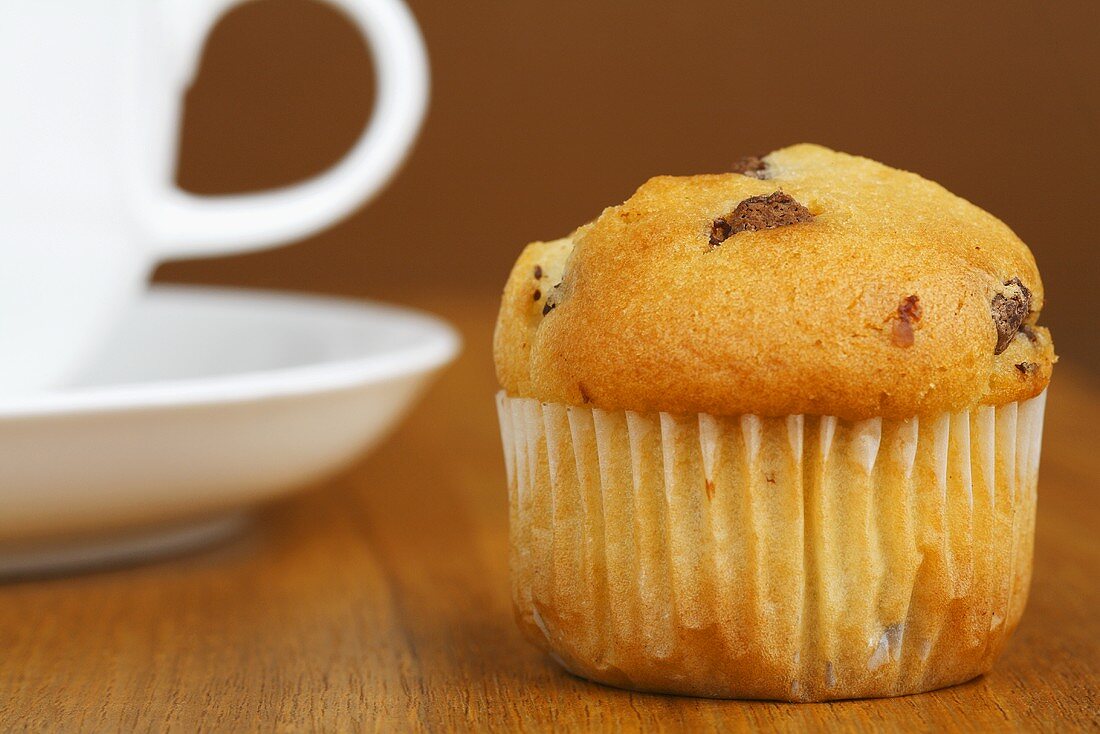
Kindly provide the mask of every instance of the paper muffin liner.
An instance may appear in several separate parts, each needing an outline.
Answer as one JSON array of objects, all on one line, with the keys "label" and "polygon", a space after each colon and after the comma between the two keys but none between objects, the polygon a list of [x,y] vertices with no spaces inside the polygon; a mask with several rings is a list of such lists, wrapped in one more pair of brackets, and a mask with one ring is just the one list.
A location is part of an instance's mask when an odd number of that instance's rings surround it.
[{"label": "paper muffin liner", "polygon": [[960,683],[988,670],[1021,616],[1029,586],[1045,392],[1028,401],[927,418],[851,421],[815,416],[771,417],[649,414],[542,403],[497,395],[510,498],[511,558],[514,609],[525,634],[576,675],[622,687],[706,696],[800,700],[899,695]]}]

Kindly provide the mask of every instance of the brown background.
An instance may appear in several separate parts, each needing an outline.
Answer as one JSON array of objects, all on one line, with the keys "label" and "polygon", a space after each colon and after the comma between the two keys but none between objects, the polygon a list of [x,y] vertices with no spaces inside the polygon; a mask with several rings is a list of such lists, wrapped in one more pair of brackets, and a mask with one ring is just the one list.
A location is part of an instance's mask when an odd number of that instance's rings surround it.
[{"label": "brown background", "polygon": [[[413,3],[431,49],[435,79],[433,106],[419,146],[390,190],[359,215],[307,243],[246,257],[168,265],[162,279],[386,297],[446,312],[466,337],[467,350],[376,454],[320,487],[261,509],[251,530],[230,543],[173,560],[76,576],[0,583],[0,730],[175,731],[542,731],[547,730],[744,731],[1097,731],[1100,625],[1096,426],[1100,392],[1085,388],[1070,363],[1098,362],[1091,311],[1096,273],[1097,80],[1091,63],[1100,3],[1046,3],[1046,16],[1022,6],[972,2],[973,9],[901,11],[892,3],[797,12],[789,3],[433,0]],[[657,172],[719,171],[738,155],[809,139],[920,171],[1005,218],[1036,250],[1051,296],[1046,316],[1067,359],[1049,403],[1031,600],[1015,638],[990,676],[928,695],[812,706],[677,699],[593,686],[565,674],[521,638],[510,611],[506,491],[495,417],[489,344],[494,300],[517,249],[529,239],[562,235]],[[216,31],[188,107],[179,178],[189,189],[214,194],[283,184],[321,170],[342,155],[368,117],[370,74],[361,43],[337,14],[301,0],[267,0],[234,12]]]},{"label": "brown background", "polygon": [[[1093,320],[1098,226],[1095,173],[1100,167],[1095,40],[1100,4],[1093,2],[966,4],[822,3],[676,2],[467,2],[412,0],[432,58],[433,97],[424,132],[406,167],[383,195],[351,219],[304,243],[249,256],[167,265],[160,279],[339,293],[432,304],[449,289],[497,293],[519,248],[529,240],[560,236],[626,196],[650,174],[721,171],[738,156],[801,141],[817,142],[922,173],[1003,218],[1035,251],[1049,294],[1043,322],[1053,328],[1060,354],[1096,371],[1100,356]],[[188,99],[179,171],[180,184],[199,193],[233,192],[286,184],[322,170],[343,155],[369,116],[372,75],[366,50],[351,26],[334,10],[302,0],[267,0],[243,6],[226,17],[211,36],[199,77]]]}]

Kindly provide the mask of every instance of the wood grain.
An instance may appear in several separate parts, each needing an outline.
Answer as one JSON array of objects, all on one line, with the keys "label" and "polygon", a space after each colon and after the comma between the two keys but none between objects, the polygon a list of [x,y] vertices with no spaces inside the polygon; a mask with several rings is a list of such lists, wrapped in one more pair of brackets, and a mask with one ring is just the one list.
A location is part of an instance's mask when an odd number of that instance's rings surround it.
[{"label": "wood grain", "polygon": [[68,731],[427,730],[654,729],[705,731],[755,727],[779,730],[992,730],[1069,731],[1100,728],[1100,632],[1099,453],[1095,430],[1100,394],[1066,366],[1058,368],[1050,396],[1041,478],[1035,572],[1029,608],[1006,654],[991,675],[955,688],[907,698],[808,705],[700,700],[638,694],[593,685],[566,675],[520,638],[512,620],[507,579],[507,502],[492,396],[495,389],[488,348],[494,306],[489,300],[429,302],[458,321],[467,341],[465,354],[384,447],[348,472],[319,488],[260,511],[249,533],[225,545],[175,560],[72,577],[27,580],[0,585],[0,730]]}]

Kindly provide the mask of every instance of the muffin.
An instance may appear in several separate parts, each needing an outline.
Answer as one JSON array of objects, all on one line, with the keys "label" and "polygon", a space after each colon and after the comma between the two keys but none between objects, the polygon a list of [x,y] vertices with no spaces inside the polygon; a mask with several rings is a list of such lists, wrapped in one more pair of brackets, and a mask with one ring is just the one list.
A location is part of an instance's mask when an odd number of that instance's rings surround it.
[{"label": "muffin", "polygon": [[960,683],[988,671],[1021,617],[1029,588],[1044,395],[1055,359],[1049,332],[1036,324],[1045,299],[1030,250],[1000,220],[920,176],[814,145],[798,145],[739,162],[729,174],[651,178],[629,199],[563,239],[529,244],[510,273],[496,327],[493,351],[501,390],[497,397],[510,496],[511,563],[515,614],[525,635],[577,676],[624,688],[702,696],[806,701],[908,694]]}]

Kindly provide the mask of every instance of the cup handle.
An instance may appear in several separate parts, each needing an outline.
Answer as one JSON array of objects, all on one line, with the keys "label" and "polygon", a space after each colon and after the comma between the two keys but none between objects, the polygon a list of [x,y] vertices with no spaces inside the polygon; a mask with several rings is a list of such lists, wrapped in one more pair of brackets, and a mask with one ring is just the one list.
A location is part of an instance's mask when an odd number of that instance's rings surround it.
[{"label": "cup handle", "polygon": [[[139,208],[158,258],[192,257],[239,252],[280,244],[307,236],[345,216],[378,191],[390,178],[413,142],[425,112],[428,92],[428,62],[422,38],[410,10],[399,0],[325,0],[345,12],[367,39],[375,66],[377,93],[370,123],[346,156],[329,170],[302,183],[278,189],[240,195],[201,196],[182,191],[169,181],[142,189]],[[205,38],[223,12],[246,0],[161,0],[161,14],[168,36],[167,61],[182,93],[197,66]]]}]

